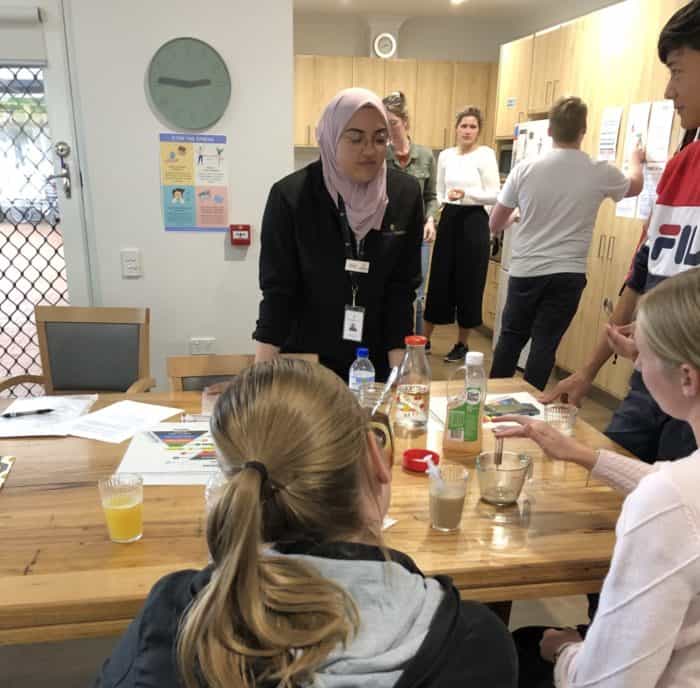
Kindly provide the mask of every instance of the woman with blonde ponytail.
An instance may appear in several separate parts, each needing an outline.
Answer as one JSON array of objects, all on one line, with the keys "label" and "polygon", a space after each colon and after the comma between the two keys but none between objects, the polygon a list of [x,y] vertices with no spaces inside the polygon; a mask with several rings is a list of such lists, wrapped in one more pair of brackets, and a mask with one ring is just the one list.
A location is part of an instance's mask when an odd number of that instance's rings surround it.
[{"label": "woman with blonde ponytail", "polygon": [[[598,610],[583,639],[577,630],[524,628],[514,632],[521,660],[520,686],[538,688],[579,686],[653,688],[679,688],[698,685],[700,674],[700,450],[676,461],[660,461],[652,465],[604,450],[597,452],[555,431],[545,423],[511,415],[500,420],[518,422],[520,427],[498,431],[497,436],[530,437],[552,458],[572,461],[592,471],[592,475],[627,494],[616,529],[617,539],[610,568],[602,589]],[[638,351],[636,364],[650,393],[665,413],[690,424],[696,439],[700,436],[700,268],[695,268],[668,279],[641,298],[634,336]],[[535,657],[533,642],[540,643]]]},{"label": "woman with blonde ponytail", "polygon": [[282,358],[247,370],[219,397],[210,426],[228,484],[208,518],[207,537],[213,564],[202,571],[181,571],[160,580],[104,667],[96,685],[102,688],[239,688],[300,686],[402,688],[464,685],[515,688],[515,650],[504,626],[490,611],[476,603],[462,603],[448,578],[425,578],[406,554],[386,549],[381,542],[381,525],[390,501],[391,470],[357,401],[340,379],[322,366]]}]

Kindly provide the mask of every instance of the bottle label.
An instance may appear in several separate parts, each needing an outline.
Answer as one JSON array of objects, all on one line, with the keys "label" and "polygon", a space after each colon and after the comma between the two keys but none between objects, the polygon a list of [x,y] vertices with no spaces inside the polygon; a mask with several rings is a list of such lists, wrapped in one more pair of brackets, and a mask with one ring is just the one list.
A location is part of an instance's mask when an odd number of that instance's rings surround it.
[{"label": "bottle label", "polygon": [[373,382],[375,381],[375,374],[368,371],[359,371],[357,372],[351,372],[349,376],[349,388],[354,391],[359,391],[363,384]]},{"label": "bottle label", "polygon": [[481,420],[481,410],[482,392],[479,387],[471,387],[466,389],[466,401],[453,407],[448,410],[447,426],[449,439],[455,441],[472,442],[478,440]]}]

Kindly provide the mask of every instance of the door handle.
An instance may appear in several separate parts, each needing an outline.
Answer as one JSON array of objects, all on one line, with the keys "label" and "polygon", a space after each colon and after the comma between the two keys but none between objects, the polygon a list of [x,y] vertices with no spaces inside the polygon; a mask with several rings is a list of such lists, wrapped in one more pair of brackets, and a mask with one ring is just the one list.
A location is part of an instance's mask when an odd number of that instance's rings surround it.
[{"label": "door handle", "polygon": [[604,311],[609,318],[612,315],[614,308],[612,300],[606,297],[603,299],[602,306]]},{"label": "door handle", "polygon": [[609,241],[608,244],[606,252],[606,260],[611,261],[613,256],[614,248],[615,237],[611,236]]},{"label": "door handle", "polygon": [[599,238],[599,242],[598,246],[597,257],[599,259],[602,257],[603,247],[605,239],[605,235],[601,234]]},{"label": "door handle", "polygon": [[59,158],[61,172],[47,177],[45,181],[50,182],[54,180],[62,180],[63,190],[66,198],[70,199],[72,195],[72,185],[70,168],[65,159],[70,155],[71,149],[67,142],[59,141],[54,145],[54,150]]}]

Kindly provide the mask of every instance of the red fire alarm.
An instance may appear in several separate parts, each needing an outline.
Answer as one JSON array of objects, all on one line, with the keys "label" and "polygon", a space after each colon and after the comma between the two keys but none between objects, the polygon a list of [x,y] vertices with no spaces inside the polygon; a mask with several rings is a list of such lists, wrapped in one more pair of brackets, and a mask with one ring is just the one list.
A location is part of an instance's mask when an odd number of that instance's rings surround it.
[{"label": "red fire alarm", "polygon": [[231,244],[235,246],[251,246],[251,226],[246,224],[237,224],[235,225],[230,225],[230,236]]}]

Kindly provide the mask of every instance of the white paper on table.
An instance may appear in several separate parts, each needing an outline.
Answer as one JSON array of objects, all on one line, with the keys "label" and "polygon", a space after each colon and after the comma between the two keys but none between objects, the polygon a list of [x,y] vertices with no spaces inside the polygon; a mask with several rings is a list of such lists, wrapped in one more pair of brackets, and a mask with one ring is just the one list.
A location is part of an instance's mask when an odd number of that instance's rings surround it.
[{"label": "white paper on table", "polygon": [[165,419],[182,412],[182,409],[168,407],[137,402],[129,400],[123,400],[78,419],[67,428],[68,434],[80,437],[113,443],[120,443],[131,437],[137,433]]},{"label": "white paper on table", "polygon": [[[533,395],[527,392],[518,392],[509,394],[488,394],[486,400],[487,404],[506,398],[512,398],[521,403],[527,403],[536,407],[539,412],[538,419],[544,419],[544,405],[537,400]],[[512,422],[506,422],[494,421],[485,423],[481,426],[485,429],[491,429],[498,427],[516,426],[519,424]]]},{"label": "white paper on table", "polygon": [[[178,450],[169,449],[163,442],[152,437],[148,431],[143,431],[134,436],[117,470],[118,473],[137,473],[142,475],[145,485],[205,485],[210,476],[219,470],[218,462],[214,460],[198,460],[184,458],[188,446],[199,443],[200,437]],[[195,423],[161,423],[149,430],[209,430],[209,423],[205,422]]]},{"label": "white paper on table", "polygon": [[[490,403],[505,398],[512,398],[522,403],[527,403],[531,404],[537,408],[540,414],[539,418],[543,418],[544,414],[544,405],[539,402],[533,395],[527,392],[515,392],[517,393],[493,394],[487,394],[485,403]],[[447,397],[431,398],[430,405],[430,415],[444,427],[445,421],[447,414]],[[489,429],[499,426],[516,425],[516,423],[489,422],[482,424],[482,428]]]},{"label": "white paper on table", "polygon": [[602,120],[599,143],[598,156],[598,160],[614,162],[616,160],[618,139],[623,107],[609,107],[604,109],[602,116]]},{"label": "white paper on table", "polygon": [[383,531],[388,529],[394,525],[398,522],[398,520],[390,517],[389,516],[385,516],[383,520],[382,527]]},{"label": "white paper on table", "polygon": [[47,396],[18,399],[5,409],[2,413],[29,411],[50,408],[53,412],[40,415],[32,415],[9,419],[0,417],[0,437],[64,436],[68,434],[68,426],[91,408],[97,399],[97,395],[76,395],[74,396]]},{"label": "white paper on table", "polygon": [[669,156],[668,152],[673,124],[674,112],[674,105],[672,100],[661,100],[652,103],[649,121],[646,151],[646,157],[648,162],[666,162]]}]

